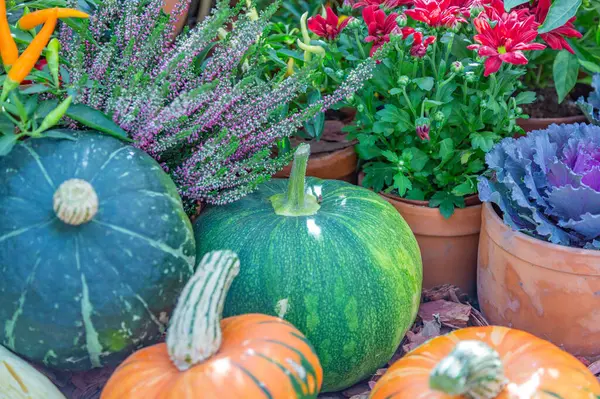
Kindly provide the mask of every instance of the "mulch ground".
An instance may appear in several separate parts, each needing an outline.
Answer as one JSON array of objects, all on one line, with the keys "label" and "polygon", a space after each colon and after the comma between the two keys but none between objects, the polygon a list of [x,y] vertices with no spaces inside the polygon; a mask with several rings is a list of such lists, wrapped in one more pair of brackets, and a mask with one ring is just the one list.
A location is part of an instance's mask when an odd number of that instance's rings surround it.
[{"label": "mulch ground", "polygon": [[[397,352],[388,364],[391,364],[410,351],[433,337],[445,334],[451,331],[469,326],[485,326],[489,324],[478,310],[478,304],[455,287],[448,284],[431,290],[425,290],[422,295],[422,301],[416,321],[402,342]],[[110,367],[81,373],[58,372],[47,370],[42,370],[61,390],[67,398],[76,399],[96,399],[100,397],[100,392],[113,371]],[[384,374],[387,369],[383,368],[375,373],[370,380],[358,384],[342,392],[322,394],[318,399],[367,399],[370,391],[379,378]],[[591,359],[579,358],[596,376],[600,379],[600,359]]]}]

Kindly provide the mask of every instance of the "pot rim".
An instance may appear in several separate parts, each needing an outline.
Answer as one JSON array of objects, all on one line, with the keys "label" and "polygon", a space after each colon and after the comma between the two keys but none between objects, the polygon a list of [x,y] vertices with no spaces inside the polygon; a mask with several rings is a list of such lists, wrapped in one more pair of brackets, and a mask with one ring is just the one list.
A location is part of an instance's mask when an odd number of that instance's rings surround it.
[{"label": "pot rim", "polygon": [[[412,200],[403,198],[394,194],[381,192],[378,194],[395,200],[401,202],[411,205],[429,208],[429,201]],[[465,204],[469,204],[462,208],[455,208],[458,210],[481,206],[482,202],[479,200],[478,193],[470,196],[465,197]],[[433,209],[440,210],[437,208],[430,208]]]},{"label": "pot rim", "polygon": [[[382,196],[410,205],[426,208],[433,209],[439,211],[439,208],[429,208],[429,201],[414,200],[406,199],[390,193],[389,194],[382,191],[383,192],[378,193]],[[464,210],[475,207],[481,206],[482,203],[479,198],[477,193],[469,196],[465,197],[465,208],[456,208],[457,211]],[[364,177],[364,172],[361,170],[358,177],[358,185],[362,187],[361,183]]]},{"label": "pot rim", "polygon": [[[483,223],[482,234],[484,230],[493,242],[501,248],[516,257],[534,266],[559,272],[564,273],[588,276],[596,276],[600,277],[600,250],[594,250],[570,247],[551,243],[525,234],[514,230],[504,223],[503,219],[496,212],[491,203],[487,202],[483,204],[483,214],[482,212]],[[575,260],[569,264],[572,270],[567,270],[559,265],[556,257],[551,254],[568,254],[580,258],[582,262]],[[550,259],[554,258],[555,262],[540,264],[540,251],[530,254],[528,248],[533,247],[543,248],[543,253]],[[511,245],[506,241],[510,239],[514,239],[524,243],[526,247],[518,253],[515,250],[515,245]],[[597,273],[586,273],[581,270],[577,263],[586,267],[590,270],[595,270]],[[491,223],[497,225],[496,229],[485,226]],[[490,231],[493,229],[497,231]]]},{"label": "pot rim", "polygon": [[[529,119],[519,118],[517,123],[531,123],[535,122],[553,124],[551,123],[562,124],[566,124],[573,123],[581,121],[587,121],[586,115],[582,114],[575,116],[564,117],[534,118],[527,118]],[[558,122],[552,122],[554,121],[560,121]]]}]

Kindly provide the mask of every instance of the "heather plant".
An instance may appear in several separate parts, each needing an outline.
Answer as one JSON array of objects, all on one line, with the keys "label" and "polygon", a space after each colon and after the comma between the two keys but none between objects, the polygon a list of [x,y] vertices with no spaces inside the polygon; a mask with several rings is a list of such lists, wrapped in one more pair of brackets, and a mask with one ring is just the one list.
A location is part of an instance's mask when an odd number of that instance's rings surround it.
[{"label": "heather plant", "polygon": [[[331,95],[305,109],[290,113],[287,106],[294,98],[305,91],[310,77],[310,70],[300,70],[292,76],[284,77],[285,71],[276,76],[265,78],[259,60],[269,19],[279,4],[275,3],[260,13],[248,8],[245,1],[231,8],[228,1],[221,1],[209,17],[193,29],[185,32],[173,41],[171,22],[178,17],[177,12],[169,17],[161,12],[161,0],[134,0],[123,2],[109,0],[104,2],[90,20],[89,27],[75,31],[69,27],[63,27],[61,34],[71,85],[79,92],[74,102],[87,105],[108,115],[129,134],[135,145],[153,156],[171,176],[188,206],[198,201],[214,204],[223,204],[236,200],[250,192],[289,162],[291,155],[282,151],[274,153],[273,149],[282,139],[291,135],[305,121],[352,94],[371,74],[373,62],[369,60],[349,75],[347,80]],[[177,10],[183,11],[183,1]]]},{"label": "heather plant", "polygon": [[486,158],[490,170],[479,182],[480,200],[495,203],[502,212],[504,222],[515,230],[552,243],[579,248],[600,249],[600,127],[582,124],[551,126],[547,130],[535,131],[525,137],[517,139],[506,139],[496,145]]}]

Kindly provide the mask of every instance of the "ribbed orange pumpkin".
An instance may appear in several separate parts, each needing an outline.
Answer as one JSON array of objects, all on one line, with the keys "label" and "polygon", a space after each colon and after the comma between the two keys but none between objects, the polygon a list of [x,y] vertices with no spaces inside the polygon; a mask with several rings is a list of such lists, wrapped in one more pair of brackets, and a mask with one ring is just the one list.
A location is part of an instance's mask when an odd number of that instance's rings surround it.
[{"label": "ribbed orange pumpkin", "polygon": [[204,257],[195,274],[185,287],[173,314],[167,336],[166,344],[160,344],[140,350],[129,357],[113,374],[102,392],[101,399],[239,399],[268,398],[277,399],[316,398],[321,387],[323,374],[319,361],[312,347],[299,331],[289,323],[275,317],[256,314],[232,317],[219,322],[227,292],[239,269],[239,260],[232,251],[217,251],[208,254]]},{"label": "ribbed orange pumpkin", "polygon": [[522,331],[501,327],[475,327],[460,330],[430,340],[395,363],[378,382],[371,394],[370,399],[458,399],[462,398],[483,399],[596,399],[600,392],[600,383],[584,365],[571,355],[548,342]]}]

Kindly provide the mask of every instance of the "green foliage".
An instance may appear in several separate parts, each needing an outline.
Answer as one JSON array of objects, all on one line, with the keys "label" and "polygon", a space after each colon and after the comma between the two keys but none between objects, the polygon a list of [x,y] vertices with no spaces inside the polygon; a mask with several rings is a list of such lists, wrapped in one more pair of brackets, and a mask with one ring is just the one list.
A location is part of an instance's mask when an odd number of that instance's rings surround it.
[{"label": "green foliage", "polygon": [[[464,197],[477,194],[477,178],[484,170],[484,157],[501,138],[511,136],[522,131],[516,124],[516,119],[523,116],[519,105],[534,102],[535,94],[527,92],[516,93],[519,79],[524,72],[505,67],[489,78],[483,78],[483,65],[471,59],[463,59],[464,70],[443,67],[457,60],[453,54],[453,41],[461,42],[460,36],[453,34],[445,38],[445,43],[434,43],[429,56],[437,55],[435,59],[410,57],[410,46],[399,42],[390,44],[399,50],[387,53],[369,85],[354,100],[362,111],[355,126],[348,128],[351,138],[358,139],[359,156],[366,161],[364,185],[378,191],[392,192],[408,199],[429,201],[430,207],[438,207],[444,217],[450,217],[456,207],[465,207]],[[429,125],[429,140],[422,140],[415,132],[418,124],[423,121]]]}]

